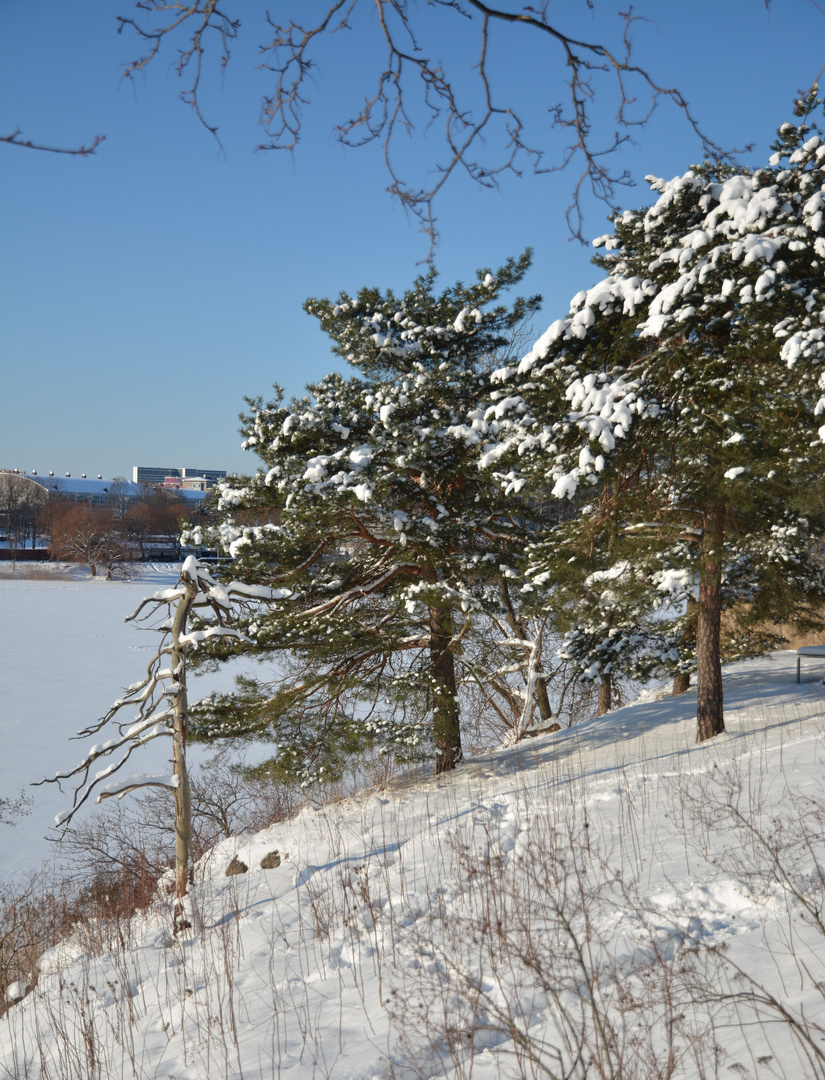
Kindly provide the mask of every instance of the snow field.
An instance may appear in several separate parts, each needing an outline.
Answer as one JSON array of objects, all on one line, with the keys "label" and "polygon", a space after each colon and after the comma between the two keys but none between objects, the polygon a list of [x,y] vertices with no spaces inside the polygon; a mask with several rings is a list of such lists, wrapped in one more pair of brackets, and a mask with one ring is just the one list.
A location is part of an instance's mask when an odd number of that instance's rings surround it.
[{"label": "snow field", "polygon": [[[571,729],[473,759],[450,776],[404,783],[300,814],[261,833],[225,840],[198,864],[191,904],[193,929],[173,939],[169,898],[133,921],[128,936],[104,950],[90,948],[82,934],[43,957],[37,987],[0,1022],[0,1078],[162,1077],[167,1078],[326,1077],[344,1080],[561,1076],[819,1078],[823,1071],[825,929],[821,919],[824,814],[822,689],[810,679],[797,688],[792,653],[725,668],[728,734],[694,747],[695,695],[648,700]],[[225,876],[233,857],[250,868],[244,875]],[[281,865],[263,871],[261,858],[277,850]]]}]

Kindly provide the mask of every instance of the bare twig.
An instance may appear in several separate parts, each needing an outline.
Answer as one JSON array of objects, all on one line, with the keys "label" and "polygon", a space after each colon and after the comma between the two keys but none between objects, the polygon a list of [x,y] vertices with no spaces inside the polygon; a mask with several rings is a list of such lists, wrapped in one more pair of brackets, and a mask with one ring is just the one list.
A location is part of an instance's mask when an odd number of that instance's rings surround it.
[{"label": "bare twig", "polygon": [[[663,84],[632,58],[631,30],[640,17],[629,10],[621,14],[621,45],[613,50],[605,42],[580,40],[550,21],[547,4],[515,6],[515,11],[480,0],[430,0],[428,14],[402,0],[328,0],[314,22],[280,21],[267,12],[268,40],[259,47],[263,58],[260,68],[274,76],[274,89],[263,97],[260,122],[267,138],[258,149],[295,150],[303,132],[304,115],[318,71],[318,53],[331,38],[353,46],[349,33],[378,35],[384,53],[375,70],[373,87],[356,112],[335,127],[338,140],[349,148],[379,142],[390,181],[388,190],[420,223],[430,242],[430,257],[438,238],[433,203],[449,179],[461,171],[480,186],[496,189],[503,174],[555,172],[582,163],[566,218],[573,235],[583,240],[583,197],[586,189],[614,209],[618,188],[632,183],[628,171],[614,168],[615,153],[666,101],[678,109],[706,156],[727,159],[736,151],[726,152],[707,135],[680,89]],[[219,9],[216,0],[142,0],[136,5],[151,16],[166,15],[153,29],[130,18],[120,18],[120,30],[130,25],[148,45],[148,51],[126,68],[128,78],[147,67],[159,51],[165,37],[187,27],[188,41],[178,52],[177,73],[195,72],[181,96],[213,135],[217,129],[202,117],[199,96],[208,31],[220,40],[219,66],[229,63],[229,42],[238,36],[240,22]],[[524,119],[492,69],[491,46],[499,41],[496,32],[508,26],[520,27],[549,48],[545,69],[558,71],[567,87],[567,103],[545,102],[551,128],[563,131],[567,143],[550,163],[548,140],[528,138]],[[397,161],[401,137],[418,129],[441,132],[441,148],[431,161],[434,177],[418,184]],[[422,40],[429,19],[439,30],[439,49],[456,50],[471,36],[476,58],[471,79],[457,78]],[[614,115],[615,131],[608,136],[594,134],[594,111],[598,96],[598,115]],[[612,80],[612,90],[597,89],[593,79],[599,75]],[[357,49],[362,59],[382,54],[371,45]],[[355,18],[374,16],[371,28]]]},{"label": "bare twig", "polygon": [[218,128],[207,121],[201,111],[199,97],[205,53],[205,42],[210,31],[219,39],[220,67],[225,68],[230,59],[229,42],[236,38],[240,27],[240,20],[232,19],[221,11],[216,0],[193,0],[192,4],[180,0],[138,0],[136,7],[150,16],[166,13],[169,21],[155,28],[142,25],[130,17],[118,17],[118,34],[129,25],[145,44],[146,52],[128,64],[124,73],[124,78],[133,79],[136,73],[143,71],[159,52],[165,38],[185,24],[190,35],[188,46],[179,49],[175,69],[179,77],[191,72],[191,82],[180,93],[181,100],[192,108],[202,124],[215,138],[219,146],[224,149],[217,134]]},{"label": "bare twig", "polygon": [[36,143],[22,137],[22,130],[18,128],[10,134],[0,136],[0,143],[17,146],[28,149],[73,156],[87,157],[95,153],[97,148],[105,139],[106,135],[96,135],[89,146],[82,145],[74,148],[64,148],[43,144]]}]

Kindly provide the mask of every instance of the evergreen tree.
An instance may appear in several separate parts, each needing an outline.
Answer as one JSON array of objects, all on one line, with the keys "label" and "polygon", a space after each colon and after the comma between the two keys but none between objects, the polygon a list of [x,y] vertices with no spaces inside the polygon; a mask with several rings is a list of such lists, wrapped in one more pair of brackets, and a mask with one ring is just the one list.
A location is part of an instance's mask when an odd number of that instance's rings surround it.
[{"label": "evergreen tree", "polygon": [[825,144],[808,119],[818,100],[812,95],[797,105],[798,123],[783,126],[766,167],[742,172],[708,163],[670,181],[648,178],[657,198],[652,206],[615,215],[613,233],[596,242],[604,251],[595,260],[608,276],[573,299],[568,316],[555,322],[520,363],[500,370],[496,404],[486,412],[486,463],[505,486],[551,474],[557,498],[610,487],[628,559],[648,560],[651,551],[684,553],[682,571],[694,574],[698,597],[695,638],[698,685],[698,740],[724,731],[720,652],[724,581],[731,583],[747,628],[770,618],[815,623],[825,584],[814,544],[822,529],[823,411],[825,212]]},{"label": "evergreen tree", "polygon": [[[246,441],[267,466],[252,481],[223,483],[220,496],[225,516],[218,533],[246,580],[292,591],[289,599],[241,627],[252,644],[241,647],[265,658],[278,653],[279,676],[268,683],[246,681],[235,695],[205,701],[195,713],[194,730],[204,737],[252,732],[277,741],[276,766],[308,778],[339,765],[364,738],[377,737],[403,751],[433,740],[440,772],[461,761],[458,666],[466,659],[467,677],[486,682],[490,693],[509,692],[501,661],[482,673],[469,644],[496,621],[508,631],[500,645],[513,669],[526,670],[525,629],[508,588],[538,514],[479,468],[483,405],[491,390],[488,360],[540,301],[519,299],[510,307],[495,304],[501,291],[519,282],[529,265],[529,251],[494,274],[480,270],[475,284],[435,292],[436,272],[430,269],[402,298],[370,288],[334,301],[309,299],[305,306],[333,340],[333,351],[357,370],[354,376],[329,375],[292,403],[252,401],[242,423]],[[546,687],[534,670],[531,685],[543,715],[549,715]]]},{"label": "evergreen tree", "polygon": [[522,590],[533,600],[527,607],[551,608],[556,626],[564,635],[557,655],[572,664],[582,682],[598,686],[598,716],[612,709],[621,679],[642,680],[659,670],[671,668],[679,661],[679,643],[684,631],[677,607],[685,594],[683,579],[661,572],[661,559],[643,559],[637,550],[632,558],[615,517],[598,505],[584,507],[580,516],[554,529],[550,535],[529,546],[525,556],[525,583]]}]

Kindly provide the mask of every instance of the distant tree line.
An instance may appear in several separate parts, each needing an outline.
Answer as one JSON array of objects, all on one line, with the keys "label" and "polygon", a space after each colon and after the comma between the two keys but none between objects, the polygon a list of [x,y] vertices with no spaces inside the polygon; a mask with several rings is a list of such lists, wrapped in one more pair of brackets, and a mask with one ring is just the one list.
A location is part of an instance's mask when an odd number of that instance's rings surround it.
[{"label": "distant tree line", "polygon": [[28,545],[32,548],[36,547],[43,533],[44,511],[49,498],[46,489],[32,480],[14,473],[0,473],[0,536],[6,540],[9,549],[13,552]]},{"label": "distant tree line", "polygon": [[13,561],[23,549],[48,549],[51,559],[85,563],[93,576],[103,569],[109,578],[123,572],[126,565],[137,560],[180,559],[180,535],[182,523],[193,516],[192,505],[171,494],[149,486],[144,487],[136,499],[119,495],[117,481],[113,482],[109,504],[103,507],[77,501],[58,491],[52,491],[26,477],[11,473],[0,473],[0,538],[5,540],[9,556]]}]

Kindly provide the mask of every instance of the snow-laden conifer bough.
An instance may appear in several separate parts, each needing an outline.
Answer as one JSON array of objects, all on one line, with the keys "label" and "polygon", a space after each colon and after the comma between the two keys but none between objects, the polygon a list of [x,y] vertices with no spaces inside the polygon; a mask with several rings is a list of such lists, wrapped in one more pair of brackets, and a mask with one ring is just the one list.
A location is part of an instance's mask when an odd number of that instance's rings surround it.
[{"label": "snow-laden conifer bough", "polygon": [[[192,831],[190,790],[186,762],[186,746],[189,709],[186,676],[187,653],[214,637],[242,638],[240,631],[225,624],[238,607],[259,608],[268,602],[289,597],[289,590],[277,590],[235,581],[220,585],[197,558],[190,556],[183,563],[178,584],[144,599],[126,621],[144,622],[163,613],[166,617],[155,627],[163,636],[143,679],[131,685],[102,718],[79,732],[77,738],[87,738],[100,732],[111,723],[118,733],[93,746],[77,766],[38,782],[58,782],[78,777],[71,808],[57,816],[56,824],[65,828],[93,793],[97,802],[113,796],[120,798],[137,788],[158,787],[175,793],[175,898],[172,924],[176,932],[190,924],[185,902],[190,882],[191,835]],[[119,775],[135,750],[155,739],[164,737],[172,739],[172,771],[170,775],[135,773]],[[187,633],[187,623],[192,612],[201,613],[199,628]],[[118,719],[123,710],[137,709],[131,721]],[[121,756],[93,772],[100,763],[117,755]]]}]

